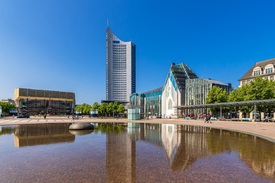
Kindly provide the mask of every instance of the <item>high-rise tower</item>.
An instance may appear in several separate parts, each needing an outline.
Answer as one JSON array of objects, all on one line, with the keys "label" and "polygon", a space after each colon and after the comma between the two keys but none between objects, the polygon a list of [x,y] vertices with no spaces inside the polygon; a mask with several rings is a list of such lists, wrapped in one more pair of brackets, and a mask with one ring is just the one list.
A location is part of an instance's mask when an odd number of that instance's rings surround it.
[{"label": "high-rise tower", "polygon": [[136,92],[136,47],[132,41],[126,42],[122,41],[115,36],[112,32],[108,26],[106,29],[106,101],[110,101],[129,102],[131,94]]}]

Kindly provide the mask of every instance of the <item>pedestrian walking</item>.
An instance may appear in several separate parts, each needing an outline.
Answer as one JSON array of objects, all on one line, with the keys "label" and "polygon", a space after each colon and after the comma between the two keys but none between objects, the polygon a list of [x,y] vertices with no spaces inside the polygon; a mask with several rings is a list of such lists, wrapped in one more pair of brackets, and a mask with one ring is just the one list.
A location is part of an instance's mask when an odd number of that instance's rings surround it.
[{"label": "pedestrian walking", "polygon": [[208,118],[206,115],[205,120],[204,124],[205,123],[212,123],[211,120],[211,114]]}]

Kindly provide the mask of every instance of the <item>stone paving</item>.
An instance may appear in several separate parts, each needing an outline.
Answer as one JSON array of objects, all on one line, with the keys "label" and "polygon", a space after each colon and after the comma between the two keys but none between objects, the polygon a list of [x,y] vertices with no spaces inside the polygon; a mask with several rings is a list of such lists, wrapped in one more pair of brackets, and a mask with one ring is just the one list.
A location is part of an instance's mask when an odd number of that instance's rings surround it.
[{"label": "stone paving", "polygon": [[62,117],[48,117],[45,119],[42,117],[20,118],[4,117],[6,118],[0,118],[0,125],[7,125],[28,124],[51,123],[64,123],[87,122],[109,122],[114,123],[112,122],[118,123],[116,122],[123,123],[131,122],[142,123],[154,123],[173,124],[177,124],[192,125],[210,127],[231,130],[236,131],[243,132],[261,137],[271,141],[275,142],[275,122],[254,122],[220,121],[214,121],[210,124],[205,122],[201,120],[196,120],[174,119],[146,119],[134,121],[120,118],[116,119],[117,118],[90,118],[86,117],[75,120],[70,119],[72,118]]}]

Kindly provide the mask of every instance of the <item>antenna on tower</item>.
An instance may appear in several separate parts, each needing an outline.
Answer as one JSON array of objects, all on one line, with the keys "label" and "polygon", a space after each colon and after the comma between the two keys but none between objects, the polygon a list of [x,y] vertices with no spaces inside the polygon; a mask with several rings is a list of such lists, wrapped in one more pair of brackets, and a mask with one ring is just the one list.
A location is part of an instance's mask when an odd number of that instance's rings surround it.
[{"label": "antenna on tower", "polygon": [[109,19],[107,19],[107,27],[109,27]]}]

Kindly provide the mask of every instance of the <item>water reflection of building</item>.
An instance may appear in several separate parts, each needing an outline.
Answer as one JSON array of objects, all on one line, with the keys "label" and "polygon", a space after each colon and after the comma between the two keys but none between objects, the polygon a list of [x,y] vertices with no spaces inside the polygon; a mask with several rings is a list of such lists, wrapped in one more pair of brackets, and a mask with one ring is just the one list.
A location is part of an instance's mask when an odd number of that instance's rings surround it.
[{"label": "water reflection of building", "polygon": [[[208,128],[192,126],[188,126],[169,124],[140,124],[140,130],[135,130],[137,133],[140,132],[140,134],[132,134],[134,133],[128,134],[132,137],[135,137],[136,140],[138,136],[142,140],[157,146],[164,148],[170,166],[173,171],[184,171],[193,163],[199,158],[207,157],[213,154],[209,150],[207,144],[206,137],[209,130]],[[129,130],[132,132],[134,130]]]},{"label": "water reflection of building", "polygon": [[267,160],[260,162],[256,159],[247,159],[244,154],[240,154],[240,159],[245,162],[245,164],[249,167],[257,174],[262,176],[271,178],[275,178],[275,160]]},{"label": "water reflection of building", "polygon": [[214,154],[219,154],[225,152],[229,150],[238,152],[241,160],[257,174],[264,177],[273,178],[275,177],[275,143],[250,135],[229,131],[224,131],[215,129],[211,129],[211,130],[207,138],[208,149]]},{"label": "water reflection of building", "polygon": [[36,124],[32,125],[16,125],[14,129],[15,129],[14,136],[14,141],[15,147],[33,146],[38,145],[52,144],[57,143],[74,142],[75,140],[75,136],[70,133],[68,129],[70,124],[40,124],[34,125]]},{"label": "water reflection of building", "polygon": [[164,148],[166,152],[167,158],[171,167],[172,171],[184,171],[199,158],[209,157],[211,154],[208,149],[206,139],[207,132],[206,128],[200,127],[185,126],[179,125],[170,125],[166,124],[162,126],[162,140]]},{"label": "water reflection of building", "polygon": [[212,129],[204,127],[167,124],[148,124],[130,123],[125,131],[116,135],[114,134],[107,134],[106,151],[106,163],[107,167],[106,178],[107,181],[123,182],[135,182],[136,178],[136,141],[144,141],[159,147],[163,147],[166,154],[167,159],[172,171],[176,171],[185,172],[194,163],[199,159],[205,158],[230,151],[238,152],[241,160],[257,174],[269,178],[275,177],[275,154],[273,153],[275,150],[275,143],[267,143],[265,140],[244,134],[216,129]]},{"label": "water reflection of building", "polygon": [[109,182],[135,182],[136,178],[136,144],[135,139],[133,139],[128,135],[126,130],[124,130],[124,131],[117,134],[111,133],[107,133],[106,136],[106,181]]},{"label": "water reflection of building", "polygon": [[143,127],[143,131],[142,129],[143,134],[141,135],[142,137],[141,139],[155,145],[160,146],[162,147],[162,143],[161,136],[162,132],[161,125],[159,124],[144,124]]}]

